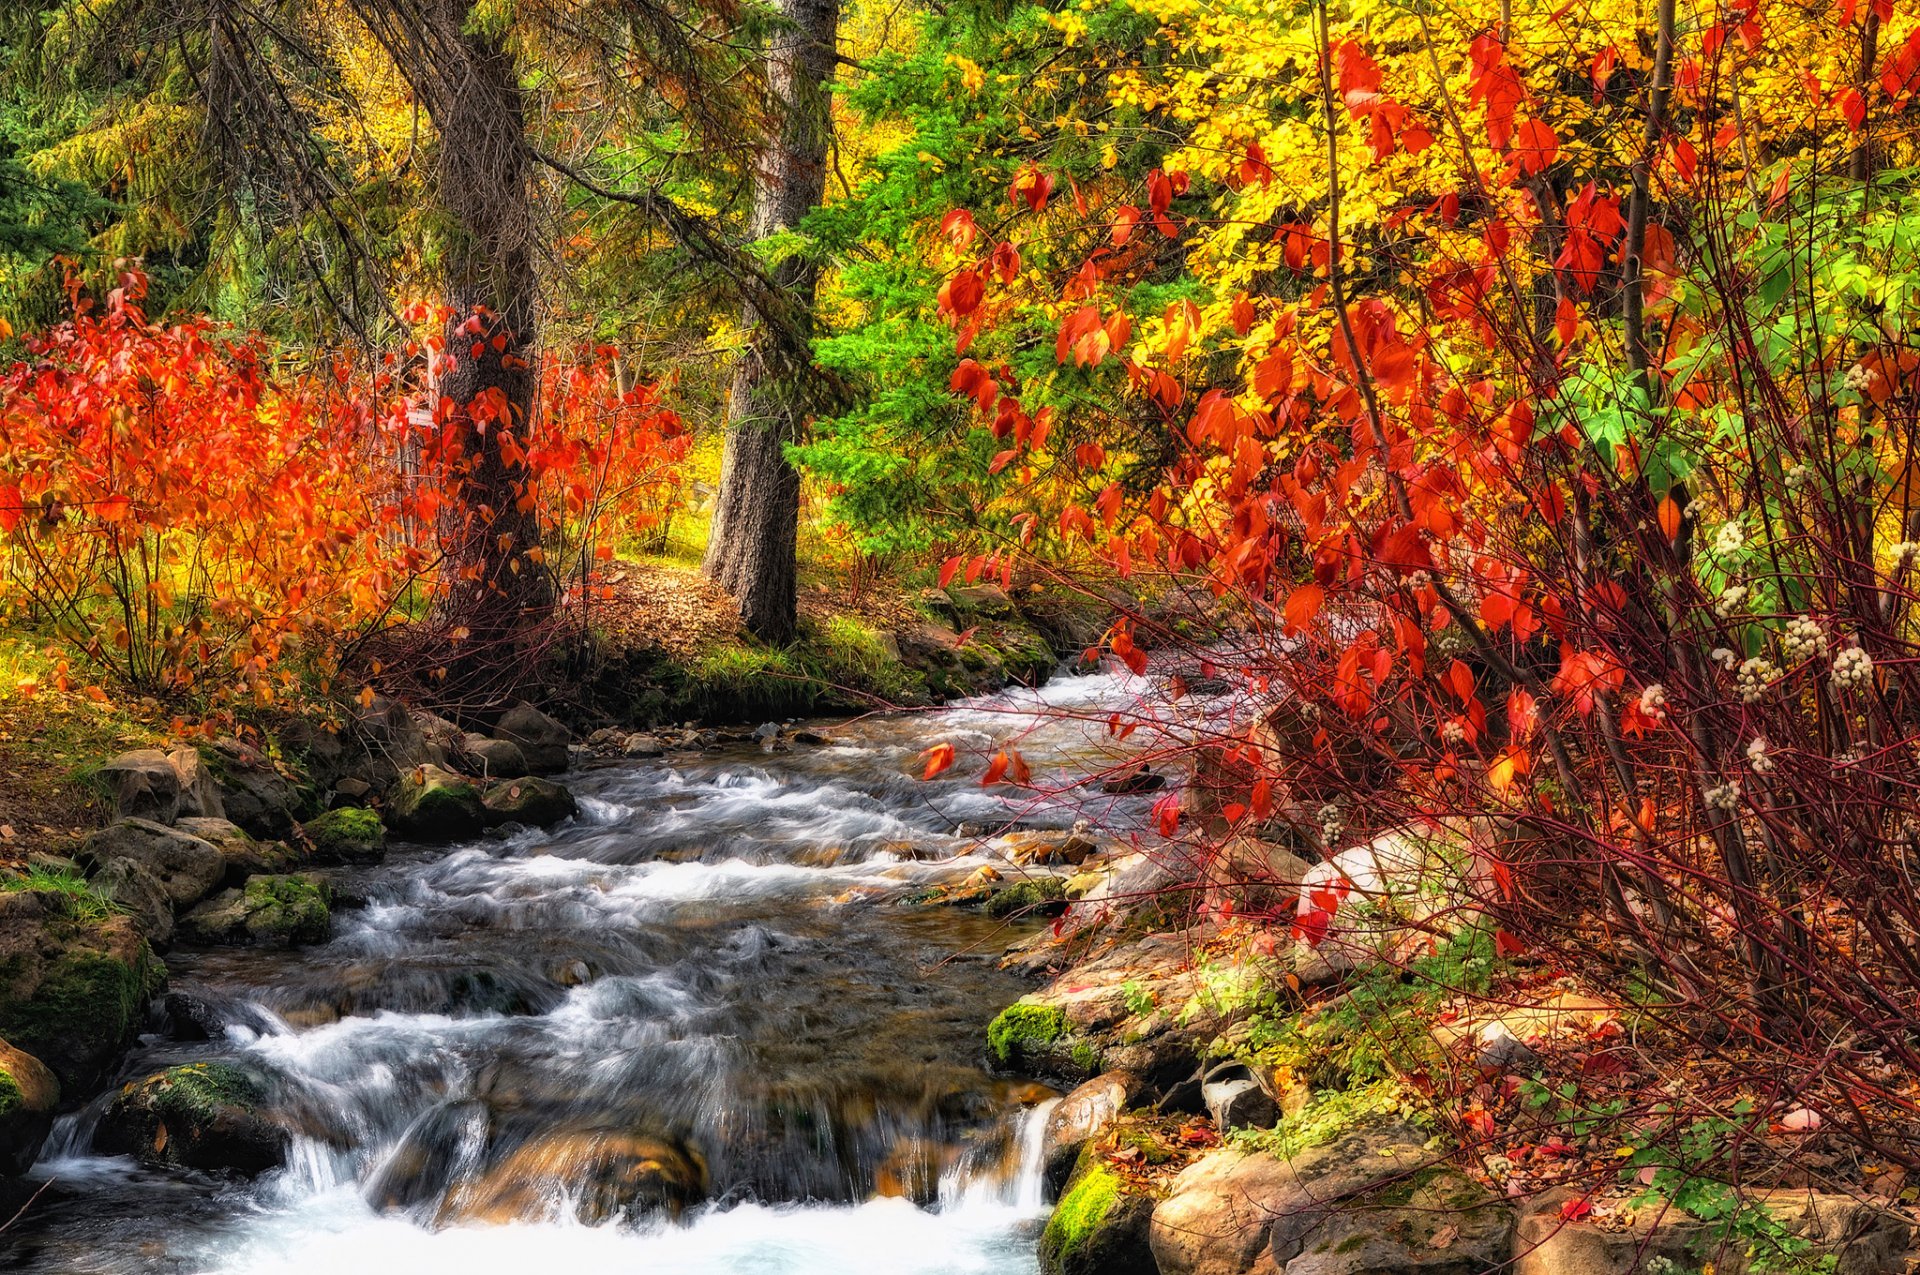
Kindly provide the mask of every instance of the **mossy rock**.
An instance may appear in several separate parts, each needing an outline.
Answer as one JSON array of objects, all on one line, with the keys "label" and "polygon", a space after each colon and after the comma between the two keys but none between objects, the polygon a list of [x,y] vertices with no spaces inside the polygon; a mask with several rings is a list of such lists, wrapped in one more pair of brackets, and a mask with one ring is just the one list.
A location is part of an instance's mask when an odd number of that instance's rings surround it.
[{"label": "mossy rock", "polygon": [[1085,1159],[1061,1197],[1042,1234],[1039,1244],[1040,1267],[1044,1275],[1155,1275],[1158,1269],[1147,1239],[1153,1204],[1152,1197],[1131,1192],[1123,1180],[1103,1163]]},{"label": "mossy rock", "polygon": [[178,931],[184,941],[207,945],[252,945],[274,947],[297,947],[325,942],[331,933],[329,892],[324,880],[310,874],[253,876],[240,889],[230,889],[194,908],[179,920]]},{"label": "mossy rock", "polygon": [[304,824],[302,830],[312,847],[315,861],[325,863],[368,863],[380,861],[386,854],[386,830],[377,813],[361,807],[343,807],[325,812]]},{"label": "mossy rock", "polygon": [[252,1176],[284,1164],[290,1139],[286,1130],[261,1112],[270,1095],[270,1085],[261,1074],[229,1063],[209,1062],[175,1066],[123,1087],[99,1122],[94,1135],[94,1149],[109,1154],[130,1154],[149,1165],[223,1171]]},{"label": "mossy rock", "polygon": [[479,790],[470,780],[432,765],[423,765],[402,774],[388,795],[387,819],[395,832],[415,840],[444,843],[479,836],[490,820]]},{"label": "mossy rock", "polygon": [[1017,914],[1040,915],[1056,915],[1065,909],[1065,883],[1061,878],[1048,876],[1029,878],[1015,882],[996,892],[987,903],[984,910],[990,917],[1003,918]]},{"label": "mossy rock", "polygon": [[511,822],[540,827],[549,827],[578,814],[578,803],[571,791],[558,783],[534,777],[495,782],[488,787],[482,799],[491,824]]},{"label": "mossy rock", "polygon": [[130,917],[117,912],[76,914],[67,901],[47,891],[0,893],[0,1037],[37,1058],[51,1070],[69,1099],[86,1095],[99,1084],[137,1033],[150,997],[165,985],[165,972]]},{"label": "mossy rock", "polygon": [[31,1167],[50,1129],[59,1105],[60,1087],[52,1071],[35,1057],[0,1040],[0,1175],[19,1175]]}]

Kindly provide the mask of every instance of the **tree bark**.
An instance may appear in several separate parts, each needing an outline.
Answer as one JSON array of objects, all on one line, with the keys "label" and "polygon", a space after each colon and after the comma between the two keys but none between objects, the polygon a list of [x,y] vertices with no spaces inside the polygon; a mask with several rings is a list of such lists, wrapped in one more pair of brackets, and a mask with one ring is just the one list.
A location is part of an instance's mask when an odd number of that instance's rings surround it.
[{"label": "tree bark", "polygon": [[[782,341],[751,303],[744,316],[750,339],[734,374],[721,479],[702,571],[737,598],[743,623],[755,635],[774,643],[791,640],[795,626],[800,478],[785,455],[787,445],[798,439],[810,413],[815,378],[808,353]],[[831,134],[830,87],[837,55],[838,0],[776,0],[783,24],[770,39],[765,62],[771,135],[758,153],[752,233],[757,240],[794,228],[823,198]],[[797,253],[779,264],[773,276],[794,314],[811,317],[819,270],[818,263]]]}]

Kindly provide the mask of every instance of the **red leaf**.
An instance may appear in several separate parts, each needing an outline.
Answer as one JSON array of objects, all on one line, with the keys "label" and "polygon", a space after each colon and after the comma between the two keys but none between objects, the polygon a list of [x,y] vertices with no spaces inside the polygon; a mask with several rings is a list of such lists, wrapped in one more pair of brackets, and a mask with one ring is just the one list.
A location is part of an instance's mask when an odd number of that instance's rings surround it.
[{"label": "red leaf", "polygon": [[945,589],[949,585],[961,568],[964,558],[958,554],[945,560],[941,567],[939,575],[939,587]]},{"label": "red leaf", "polygon": [[923,780],[929,780],[953,766],[955,755],[955,749],[951,743],[941,743],[926,750],[919,755],[927,759],[922,775]]}]

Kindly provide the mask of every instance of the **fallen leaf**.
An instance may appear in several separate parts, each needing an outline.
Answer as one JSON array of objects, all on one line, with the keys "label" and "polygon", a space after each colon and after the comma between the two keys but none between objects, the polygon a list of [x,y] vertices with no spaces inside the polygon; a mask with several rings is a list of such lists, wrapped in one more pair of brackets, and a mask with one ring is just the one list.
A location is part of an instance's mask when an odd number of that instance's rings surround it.
[{"label": "fallen leaf", "polygon": [[1456,1241],[1459,1235],[1459,1228],[1454,1225],[1447,1225],[1434,1234],[1430,1242],[1431,1247],[1435,1249],[1447,1249]]}]

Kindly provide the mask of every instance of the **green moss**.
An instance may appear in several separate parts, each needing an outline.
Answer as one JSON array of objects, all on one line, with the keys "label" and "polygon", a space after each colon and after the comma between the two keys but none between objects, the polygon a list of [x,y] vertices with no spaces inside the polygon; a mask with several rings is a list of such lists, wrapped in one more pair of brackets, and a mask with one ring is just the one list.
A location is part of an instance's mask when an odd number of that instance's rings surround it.
[{"label": "green moss", "polygon": [[1017,1002],[1001,1012],[989,1026],[987,1033],[989,1048],[995,1060],[1003,1065],[1011,1065],[1022,1054],[1032,1049],[1050,1044],[1066,1034],[1067,1025],[1064,1013],[1060,1009],[1026,1002]]},{"label": "green moss", "polygon": [[0,1006],[0,1038],[48,1062],[65,1086],[86,1079],[70,1067],[63,1070],[61,1063],[104,1054],[128,1037],[152,990],[164,979],[164,973],[143,946],[140,959],[131,965],[104,952],[84,948],[68,950],[50,964],[31,996]]},{"label": "green moss", "polygon": [[1040,1246],[1043,1269],[1057,1270],[1066,1258],[1083,1247],[1107,1219],[1120,1197],[1121,1183],[1117,1175],[1103,1165],[1093,1165],[1078,1174],[1059,1201],[1044,1230]]},{"label": "green moss", "polygon": [[1065,882],[1057,877],[1038,877],[1018,881],[996,892],[984,907],[988,916],[1003,918],[1017,913],[1044,909],[1064,900]]},{"label": "green moss", "polygon": [[379,818],[373,811],[358,807],[343,807],[320,814],[302,827],[319,856],[351,859],[368,857],[385,848],[385,830]]},{"label": "green moss", "polygon": [[205,1125],[224,1106],[251,1110],[264,1101],[266,1096],[260,1083],[251,1073],[230,1064],[211,1062],[175,1066],[144,1083],[150,1094],[152,1110],[162,1119]]},{"label": "green moss", "polygon": [[326,891],[315,879],[299,876],[256,876],[248,879],[242,892],[248,915],[245,927],[255,938],[292,943],[313,943],[325,941],[330,932],[330,916]]},{"label": "green moss", "polygon": [[1101,1056],[1100,1050],[1086,1040],[1075,1043],[1070,1053],[1070,1057],[1079,1068],[1090,1076],[1097,1074],[1100,1070]]},{"label": "green moss", "polygon": [[4,1120],[15,1112],[24,1102],[24,1096],[17,1081],[4,1067],[0,1067],[0,1120]]}]

